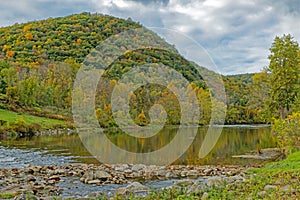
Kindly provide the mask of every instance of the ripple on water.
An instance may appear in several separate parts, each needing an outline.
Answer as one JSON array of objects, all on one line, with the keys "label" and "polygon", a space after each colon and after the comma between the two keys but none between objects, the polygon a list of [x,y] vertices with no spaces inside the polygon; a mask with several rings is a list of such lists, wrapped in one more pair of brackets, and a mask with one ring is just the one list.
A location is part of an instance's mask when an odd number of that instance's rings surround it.
[{"label": "ripple on water", "polygon": [[6,169],[15,168],[25,168],[29,166],[30,165],[58,165],[56,166],[66,165],[74,162],[70,156],[61,156],[46,154],[47,153],[42,151],[26,150],[13,148],[9,148],[0,146],[0,168],[8,168]]}]

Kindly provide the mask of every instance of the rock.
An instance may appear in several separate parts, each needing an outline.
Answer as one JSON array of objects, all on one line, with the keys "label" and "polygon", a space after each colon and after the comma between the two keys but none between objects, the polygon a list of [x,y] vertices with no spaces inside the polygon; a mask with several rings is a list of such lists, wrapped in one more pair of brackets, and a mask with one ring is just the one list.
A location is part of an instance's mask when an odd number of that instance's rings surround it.
[{"label": "rock", "polygon": [[117,194],[122,195],[133,193],[146,192],[148,192],[150,189],[147,187],[138,182],[134,182],[125,187],[118,188],[116,191]]},{"label": "rock", "polygon": [[291,192],[295,192],[296,190],[291,187],[293,186],[289,185],[285,185],[285,186],[280,187],[280,191],[289,192],[290,191]]},{"label": "rock", "polygon": [[222,186],[223,184],[223,179],[220,177],[209,177],[207,180],[206,185],[210,187],[215,186]]},{"label": "rock", "polygon": [[35,200],[39,199],[34,195],[30,194],[21,194],[19,195],[14,197],[14,200],[21,200],[26,199]]},{"label": "rock", "polygon": [[157,171],[157,176],[162,177],[166,177],[166,175],[168,172],[168,171],[164,169],[161,169]]},{"label": "rock", "polygon": [[172,172],[167,172],[165,176],[167,179],[177,178],[178,176]]},{"label": "rock", "polygon": [[124,173],[128,174],[132,173],[132,170],[130,169],[126,169],[125,168]]},{"label": "rock", "polygon": [[94,175],[93,171],[87,171],[82,177],[80,180],[84,180],[81,182],[88,183],[86,182],[90,181],[94,179]]},{"label": "rock", "polygon": [[193,184],[194,185],[188,186],[187,191],[188,195],[189,194],[200,191],[201,190],[202,192],[205,188],[206,190],[206,188],[202,181],[199,180],[197,181]]},{"label": "rock", "polygon": [[265,198],[267,196],[267,192],[265,191],[261,191],[257,193],[257,195],[263,198]]},{"label": "rock", "polygon": [[206,176],[210,175],[213,170],[214,169],[207,169],[203,170],[204,175],[208,175]]},{"label": "rock", "polygon": [[50,180],[60,181],[61,178],[57,175],[54,175],[50,177],[47,179]]},{"label": "rock", "polygon": [[236,176],[232,176],[225,178],[226,183],[232,183],[241,181],[245,181],[245,178],[240,175],[234,175]]},{"label": "rock", "polygon": [[193,185],[193,181],[189,179],[183,179],[185,180],[180,180],[175,183],[174,186],[180,186],[180,187],[184,186],[188,186]]},{"label": "rock", "polygon": [[32,175],[28,175],[26,179],[28,183],[29,182],[33,182],[36,181],[36,177],[35,177]]},{"label": "rock", "polygon": [[198,178],[199,174],[197,170],[191,170],[187,172],[186,176],[189,178],[193,178],[194,179]]},{"label": "rock", "polygon": [[38,190],[43,190],[45,188],[44,184],[41,184],[34,187]]},{"label": "rock", "polygon": [[66,173],[67,172],[63,169],[58,169],[54,170],[53,174],[56,175],[62,175]]},{"label": "rock", "polygon": [[201,198],[202,199],[207,199],[208,197],[208,193],[206,192],[204,192]]},{"label": "rock", "polygon": [[111,176],[111,175],[105,171],[99,170],[98,172],[97,170],[94,174],[93,178],[95,179],[99,179],[104,181],[112,177]]},{"label": "rock", "polygon": [[82,182],[85,182],[85,178],[81,177],[83,178],[80,178],[81,183]]},{"label": "rock", "polygon": [[124,165],[119,165],[115,166],[114,170],[124,172],[128,167],[128,165],[126,164],[122,164]]},{"label": "rock", "polygon": [[277,187],[274,185],[266,185],[264,188],[265,191],[270,190],[276,190]]},{"label": "rock", "polygon": [[50,180],[49,179],[48,184],[53,185],[57,182],[54,180]]},{"label": "rock", "polygon": [[137,172],[142,171],[145,167],[145,165],[141,164],[135,164],[137,165],[133,165],[132,170],[133,171]]},{"label": "rock", "polygon": [[94,180],[93,180],[86,182],[89,184],[98,184],[102,182],[98,179]]},{"label": "rock", "polygon": [[284,158],[285,156],[281,151],[280,149],[276,148],[268,148],[266,149],[261,149],[261,154],[257,154],[259,153],[257,151],[256,154],[251,153],[253,154],[239,155],[235,155],[231,157],[235,158],[253,159],[268,160],[280,160]]},{"label": "rock", "polygon": [[182,177],[186,177],[188,172],[187,170],[183,170],[182,172],[181,170],[180,176]]}]

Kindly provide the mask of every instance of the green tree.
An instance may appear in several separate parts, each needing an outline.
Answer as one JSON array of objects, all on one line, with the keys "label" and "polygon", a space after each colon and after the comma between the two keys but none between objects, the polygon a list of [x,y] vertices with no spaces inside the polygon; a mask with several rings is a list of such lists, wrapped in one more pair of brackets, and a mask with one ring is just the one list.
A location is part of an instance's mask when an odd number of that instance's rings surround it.
[{"label": "green tree", "polygon": [[249,105],[252,111],[254,116],[254,120],[260,122],[265,122],[269,119],[270,119],[268,110],[266,106],[267,102],[269,102],[270,94],[271,83],[270,82],[270,74],[265,71],[263,71],[263,72],[255,74],[252,78],[252,82],[250,86],[250,98]]},{"label": "green tree", "polygon": [[[283,120],[286,115],[290,113],[292,106],[295,102],[299,93],[299,60],[298,56],[299,46],[297,42],[293,40],[292,35],[285,35],[282,37],[276,37],[270,49],[271,53],[269,57],[270,62],[269,66],[269,70],[271,73],[270,81],[272,83],[270,91],[270,97],[269,108],[272,113],[278,113]],[[279,116],[275,114],[276,117]]]},{"label": "green tree", "polygon": [[8,62],[4,60],[0,60],[0,93],[4,94],[6,93],[7,83],[5,79],[5,75],[4,70],[5,70],[11,67],[11,64]]}]

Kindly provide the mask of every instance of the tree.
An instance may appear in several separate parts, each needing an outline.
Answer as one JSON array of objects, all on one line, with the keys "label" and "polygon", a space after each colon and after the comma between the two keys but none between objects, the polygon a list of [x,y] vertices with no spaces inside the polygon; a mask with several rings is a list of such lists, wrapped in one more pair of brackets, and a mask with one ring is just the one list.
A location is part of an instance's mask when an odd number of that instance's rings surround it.
[{"label": "tree", "polygon": [[250,86],[250,98],[249,105],[252,110],[254,116],[253,116],[255,121],[261,122],[265,122],[269,119],[270,119],[268,110],[266,106],[267,102],[269,102],[271,84],[270,81],[270,74],[265,71],[253,75],[252,80],[252,82]]},{"label": "tree", "polygon": [[292,106],[296,100],[299,93],[299,60],[298,56],[299,46],[297,42],[293,40],[292,35],[285,35],[282,37],[276,37],[270,49],[271,53],[269,57],[270,62],[269,66],[269,70],[271,74],[270,80],[272,85],[271,84],[270,97],[269,108],[272,113],[279,113],[281,118],[284,119],[287,114],[290,113]]}]

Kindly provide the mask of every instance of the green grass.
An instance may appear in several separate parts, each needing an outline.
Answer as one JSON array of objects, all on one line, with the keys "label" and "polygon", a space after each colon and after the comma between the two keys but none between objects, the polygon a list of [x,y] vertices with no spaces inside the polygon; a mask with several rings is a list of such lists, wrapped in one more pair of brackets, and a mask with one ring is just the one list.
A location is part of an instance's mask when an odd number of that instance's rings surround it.
[{"label": "green grass", "polygon": [[14,198],[17,194],[11,193],[3,193],[5,194],[0,194],[0,198],[3,199],[10,199]]},{"label": "green grass", "polygon": [[21,114],[14,112],[6,110],[0,109],[0,120],[4,120],[8,122],[16,122],[19,120],[24,120],[26,124],[37,124],[41,125],[42,129],[47,129],[53,127],[57,125],[62,125],[66,123],[65,121],[40,117],[35,116],[26,114]]},{"label": "green grass", "polygon": [[274,162],[266,164],[263,168],[259,169],[249,170],[255,173],[261,173],[259,174],[268,173],[275,173],[273,174],[279,173],[284,171],[287,172],[291,172],[296,171],[294,172],[300,171],[300,151],[298,152],[296,152],[288,156],[288,158],[284,160],[278,162]]}]

